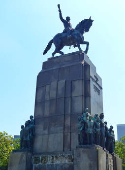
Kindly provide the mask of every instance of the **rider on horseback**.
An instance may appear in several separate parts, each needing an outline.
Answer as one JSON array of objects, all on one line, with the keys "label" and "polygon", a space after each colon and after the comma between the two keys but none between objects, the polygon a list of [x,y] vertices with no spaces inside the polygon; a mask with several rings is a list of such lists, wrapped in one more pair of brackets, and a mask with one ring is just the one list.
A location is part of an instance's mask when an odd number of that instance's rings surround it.
[{"label": "rider on horseback", "polygon": [[65,30],[64,28],[63,33],[67,33],[67,37],[69,38],[70,37],[73,30],[72,26],[70,22],[70,18],[71,17],[67,16],[65,21],[65,19],[63,19],[62,14],[60,7],[60,4],[58,4],[59,14],[60,20],[63,22]]},{"label": "rider on horseback", "polygon": [[73,29],[71,24],[70,21],[70,17],[66,17],[66,21],[65,19],[63,19],[59,3],[58,5],[59,13],[60,20],[63,22],[64,26],[65,29],[64,29],[63,33],[59,33],[54,36],[48,43],[48,44],[45,49],[43,53],[44,56],[50,49],[53,43],[55,46],[55,50],[52,54],[53,58],[55,54],[58,53],[62,55],[65,54],[60,50],[65,46],[69,46],[74,45],[75,48],[77,46],[80,52],[83,52],[80,46],[80,44],[86,44],[86,48],[84,52],[86,54],[87,54],[89,46],[89,42],[85,41],[84,40],[84,35],[83,37],[84,32],[88,32],[90,28],[92,25],[93,20],[91,18],[82,20],[75,28],[76,29]]}]

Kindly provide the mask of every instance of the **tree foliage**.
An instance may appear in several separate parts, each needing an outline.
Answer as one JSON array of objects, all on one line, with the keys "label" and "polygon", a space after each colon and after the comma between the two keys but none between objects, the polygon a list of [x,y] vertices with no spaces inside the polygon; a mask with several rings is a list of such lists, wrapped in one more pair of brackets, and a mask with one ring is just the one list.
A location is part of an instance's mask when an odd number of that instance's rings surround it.
[{"label": "tree foliage", "polygon": [[10,153],[11,153],[13,149],[19,149],[20,147],[19,138],[18,140],[14,140],[12,136],[5,132],[0,132],[0,170],[2,170],[6,169],[7,165],[8,165]]},{"label": "tree foliage", "polygon": [[121,141],[116,141],[115,146],[115,152],[118,156],[119,154],[119,156],[122,160],[123,166],[123,170],[125,170],[125,136],[124,136],[119,140]]}]

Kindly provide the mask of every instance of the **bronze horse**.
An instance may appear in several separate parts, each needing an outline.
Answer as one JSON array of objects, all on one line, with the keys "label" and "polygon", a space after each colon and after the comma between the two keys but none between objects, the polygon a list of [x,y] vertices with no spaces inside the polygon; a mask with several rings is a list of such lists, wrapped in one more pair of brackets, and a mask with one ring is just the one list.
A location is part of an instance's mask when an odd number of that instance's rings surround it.
[{"label": "bronze horse", "polygon": [[67,33],[59,33],[55,35],[53,39],[49,42],[46,48],[43,53],[43,55],[45,55],[51,47],[52,43],[54,43],[55,47],[56,47],[54,52],[52,54],[53,58],[55,54],[58,53],[62,55],[65,54],[61,51],[60,50],[65,46],[69,46],[74,45],[74,47],[78,47],[79,51],[83,52],[82,49],[81,50],[80,44],[86,44],[86,50],[84,52],[85,53],[87,54],[89,46],[89,42],[85,41],[84,40],[84,35],[83,37],[84,32],[88,32],[91,26],[92,26],[93,20],[91,20],[91,16],[89,19],[85,19],[80,22],[75,28],[72,32],[70,37],[67,36]]}]

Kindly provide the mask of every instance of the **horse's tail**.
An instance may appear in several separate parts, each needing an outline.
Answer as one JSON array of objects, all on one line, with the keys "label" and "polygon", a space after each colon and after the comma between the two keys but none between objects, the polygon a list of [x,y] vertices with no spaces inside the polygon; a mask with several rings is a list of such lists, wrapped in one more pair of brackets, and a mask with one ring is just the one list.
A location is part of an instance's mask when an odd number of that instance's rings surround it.
[{"label": "horse's tail", "polygon": [[51,47],[53,42],[53,39],[50,41],[49,42],[43,53],[43,55],[45,55]]}]

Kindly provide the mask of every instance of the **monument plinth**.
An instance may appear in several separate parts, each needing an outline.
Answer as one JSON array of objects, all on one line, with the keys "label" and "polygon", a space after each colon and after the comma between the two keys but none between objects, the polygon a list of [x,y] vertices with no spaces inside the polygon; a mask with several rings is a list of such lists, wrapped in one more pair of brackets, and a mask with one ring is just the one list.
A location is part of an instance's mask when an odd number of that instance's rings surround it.
[{"label": "monument plinth", "polygon": [[[29,170],[42,170],[40,169],[49,170],[81,170],[84,168],[87,170],[122,170],[122,163],[120,158],[115,155],[113,156],[107,152],[101,147],[96,145],[84,146],[83,145],[78,147],[78,117],[82,115],[86,108],[88,108],[91,115],[93,116],[97,113],[103,113],[102,83],[101,77],[97,74],[95,65],[90,61],[90,60],[86,54],[78,52],[60,56],[48,59],[48,61],[44,62],[41,72],[40,72],[37,77],[36,96],[35,101],[34,120],[32,115],[30,118],[31,120],[26,121],[24,130],[26,130],[30,127],[32,134],[34,134],[32,127],[35,127],[35,136],[31,136],[35,139],[31,141],[33,145],[32,151],[30,147],[30,152],[25,151],[25,147],[22,151],[17,151],[11,154],[9,162],[9,166],[8,170],[18,170],[22,169]],[[27,146],[23,141],[22,137],[22,146],[28,147],[29,141],[26,141]],[[21,130],[22,134],[24,132]],[[29,121],[29,125],[27,124]]]},{"label": "monument plinth", "polygon": [[35,117],[35,132],[34,153],[48,152],[59,151],[70,151],[75,149],[78,144],[78,130],[77,126],[78,122],[78,116],[82,114],[87,106],[91,114],[99,113],[103,112],[102,86],[102,81],[100,77],[96,72],[96,68],[90,60],[87,55],[79,52],[73,53],[52,58],[47,61],[43,63],[42,71],[38,74],[37,81],[36,93],[35,108],[34,119]]}]

